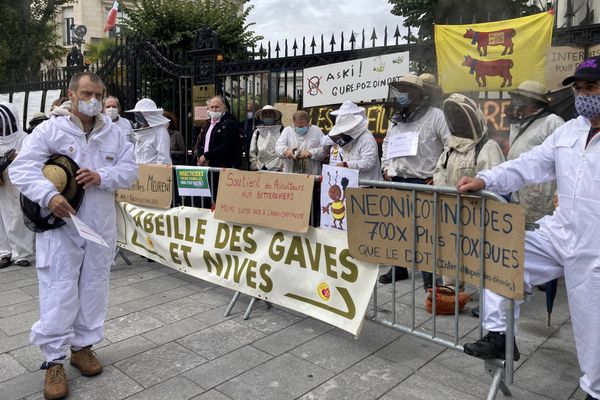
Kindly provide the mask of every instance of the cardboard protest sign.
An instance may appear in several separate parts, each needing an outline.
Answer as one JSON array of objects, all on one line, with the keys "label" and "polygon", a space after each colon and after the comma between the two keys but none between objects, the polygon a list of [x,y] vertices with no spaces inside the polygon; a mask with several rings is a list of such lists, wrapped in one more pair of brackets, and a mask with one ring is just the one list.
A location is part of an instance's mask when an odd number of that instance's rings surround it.
[{"label": "cardboard protest sign", "polygon": [[298,109],[298,103],[275,103],[273,107],[282,113],[282,117],[281,121],[283,126],[293,126],[293,115]]},{"label": "cardboard protest sign", "polygon": [[336,167],[328,165],[323,165],[321,187],[321,195],[320,199],[321,209],[320,227],[326,229],[330,229],[347,231],[345,206],[346,200],[346,188],[358,187],[359,171],[354,169],[340,167]]},{"label": "cardboard protest sign", "polygon": [[192,196],[209,197],[211,196],[211,192],[208,180],[209,168],[207,167],[202,167],[176,166],[176,177],[178,192],[179,196]]},{"label": "cardboard protest sign", "polygon": [[325,232],[311,227],[306,234],[296,234],[283,231],[231,223],[215,220],[210,210],[184,207],[161,211],[120,203],[118,223],[118,246],[129,250],[192,276],[289,308],[333,325],[354,334],[359,333],[379,269],[377,265],[358,261],[350,256],[345,235],[333,232]]},{"label": "cardboard protest sign", "polygon": [[546,77],[546,90],[563,89],[562,81],[568,76],[573,75],[578,65],[585,60],[585,52],[583,47],[558,46],[556,47],[552,47],[547,50]]},{"label": "cardboard protest sign", "polygon": [[347,100],[355,102],[363,102],[386,98],[388,93],[388,84],[399,79],[409,72],[409,52],[401,52],[331,64],[310,68],[303,69],[303,107],[312,107],[329,104],[339,104]]},{"label": "cardboard protest sign", "polygon": [[294,232],[306,232],[308,227],[314,181],[314,177],[310,175],[274,173],[263,171],[254,172],[231,169],[225,169],[220,173],[218,190],[215,211],[215,218],[227,221],[288,230]]},{"label": "cardboard protest sign", "polygon": [[[386,134],[388,127],[390,118],[388,115],[388,110],[383,103],[379,102],[373,103],[361,103],[357,105],[365,108],[366,112],[366,116],[369,123],[368,128],[377,138]],[[312,123],[316,125],[326,134],[333,128],[334,124],[333,116],[329,115],[333,111],[339,109],[340,104],[333,105],[327,105],[304,108],[309,114]]]},{"label": "cardboard protest sign", "polygon": [[[460,208],[456,195],[438,195],[438,205],[436,210],[432,193],[416,193],[413,206],[412,192],[403,190],[373,189],[347,189],[346,209],[348,220],[348,236],[350,252],[356,258],[363,261],[412,267],[414,261],[418,269],[431,272],[435,263],[437,267],[437,273],[454,277],[460,261],[460,279],[477,286],[480,281],[480,262],[483,256],[485,275],[485,287],[506,297],[517,299],[523,299],[524,221],[524,209],[520,206],[487,200],[485,210],[481,208],[481,199],[474,197],[461,198]],[[482,219],[485,225],[485,236],[482,241],[480,230]],[[434,214],[437,215],[437,229],[434,228]]]},{"label": "cardboard protest sign", "polygon": [[163,209],[170,208],[172,199],[172,189],[173,185],[172,172],[172,166],[149,164],[138,164],[138,178],[130,189],[126,189],[118,190],[116,198],[118,202],[124,201],[129,203]]}]

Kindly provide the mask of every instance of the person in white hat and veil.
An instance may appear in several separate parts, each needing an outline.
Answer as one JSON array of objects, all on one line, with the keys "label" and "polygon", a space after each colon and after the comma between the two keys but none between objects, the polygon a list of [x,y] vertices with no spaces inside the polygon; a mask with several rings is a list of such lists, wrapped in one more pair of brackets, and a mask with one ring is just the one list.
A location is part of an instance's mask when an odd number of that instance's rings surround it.
[{"label": "person in white hat and veil", "polygon": [[[538,146],[559,127],[564,124],[564,120],[559,116],[550,112],[548,108],[549,103],[546,94],[546,88],[539,82],[528,80],[520,84],[517,89],[509,93],[511,100],[506,112],[510,125],[508,160],[514,159]],[[511,195],[511,202],[519,204],[525,208],[526,214],[525,219],[526,229],[532,230],[536,228],[536,221],[554,212],[553,199],[556,188],[556,180],[543,183],[526,185]]]},{"label": "person in white hat and veil", "polygon": [[170,122],[163,114],[164,110],[157,108],[156,103],[152,100],[147,98],[143,98],[136,103],[135,108],[127,111],[135,113],[135,117],[138,127],[134,129],[136,162],[139,164],[163,164],[168,165],[172,163],[170,155],[170,138],[167,128]]},{"label": "person in white hat and veil", "polygon": [[[0,158],[6,154],[6,158],[0,167],[0,269],[13,265],[22,266],[30,266],[33,258],[34,244],[34,233],[26,228],[19,203],[19,191],[9,180],[7,166],[20,150],[27,135],[21,128],[16,108],[12,103],[0,103]],[[7,152],[14,150],[12,154]]]},{"label": "person in white hat and veil", "polygon": [[[368,130],[368,120],[359,114],[349,113],[340,114],[336,119],[336,123],[328,135],[328,136],[334,144],[329,151],[336,152],[336,145],[343,150],[338,151],[340,159],[335,161],[335,165],[341,167],[345,167],[359,170],[359,179],[380,180],[382,179],[378,148],[376,141],[372,133]],[[334,158],[330,156],[330,164]]]},{"label": "person in white hat and veil", "polygon": [[276,149],[276,143],[282,131],[282,113],[270,105],[266,105],[255,114],[258,121],[259,121],[252,136],[249,153],[251,170],[258,170],[281,171],[283,164],[283,160],[277,156]]}]

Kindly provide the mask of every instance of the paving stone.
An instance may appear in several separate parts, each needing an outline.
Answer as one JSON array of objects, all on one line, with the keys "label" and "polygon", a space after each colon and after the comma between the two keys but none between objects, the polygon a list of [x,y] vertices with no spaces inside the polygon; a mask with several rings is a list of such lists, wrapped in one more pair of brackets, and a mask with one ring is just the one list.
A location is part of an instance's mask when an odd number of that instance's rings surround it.
[{"label": "paving stone", "polygon": [[170,323],[193,316],[200,313],[206,312],[215,307],[215,306],[202,303],[198,299],[197,295],[193,295],[171,301],[144,310],[145,313],[165,323]]},{"label": "paving stone", "polygon": [[282,354],[324,333],[334,329],[331,325],[325,323],[311,318],[306,319],[252,343],[252,346],[275,356]]},{"label": "paving stone", "polygon": [[[218,287],[211,288],[213,289],[206,290],[194,295],[194,299],[200,303],[210,305],[215,307],[224,305],[228,304],[233,296],[234,291],[226,288]],[[247,296],[241,296],[239,302],[247,304],[249,300]]]},{"label": "paving stone", "polygon": [[113,306],[128,302],[134,300],[146,297],[148,296],[148,293],[131,287],[120,287],[119,288],[110,290],[109,294],[110,298],[109,302],[109,306]]},{"label": "paving stone", "polygon": [[[127,315],[132,313],[133,311],[128,310],[126,309],[121,305],[117,305],[113,306],[108,307],[106,316],[105,321],[107,321]],[[123,304],[127,304],[129,303],[125,303]]]},{"label": "paving stone", "polygon": [[223,356],[200,365],[184,374],[187,378],[206,389],[210,389],[250,369],[267,361],[273,357],[251,346],[245,346]]},{"label": "paving stone", "polygon": [[23,302],[27,300],[30,300],[34,298],[22,289],[13,289],[11,290],[7,290],[0,292],[0,303],[3,307],[12,305]]},{"label": "paving stone", "polygon": [[370,321],[365,321],[361,334],[357,340],[350,334],[339,329],[334,329],[290,351],[294,355],[320,366],[336,372],[341,372],[357,362],[385,346],[400,336],[400,333],[376,324]]},{"label": "paving stone", "polygon": [[231,398],[214,389],[191,399],[192,400],[231,400]]},{"label": "paving stone", "polygon": [[444,351],[444,347],[411,335],[405,334],[380,350],[376,354],[381,357],[386,359],[406,366],[414,370],[419,369],[437,355]]},{"label": "paving stone", "polygon": [[354,399],[359,400],[376,399],[413,373],[411,369],[381,358],[376,356],[371,356],[356,364],[342,373],[329,380],[300,398],[304,400],[325,399],[332,399],[349,400]]},{"label": "paving stone", "polygon": [[250,316],[246,321],[241,318],[237,318],[236,321],[253,328],[268,334],[279,331],[303,319],[303,317],[300,317],[279,309],[275,307],[271,308],[264,307],[262,308],[258,308],[253,310]]},{"label": "paving stone", "polygon": [[144,310],[174,300],[192,295],[202,290],[203,289],[197,289],[192,285],[188,285],[177,288],[139,299],[124,303],[120,305],[123,309],[133,312]]},{"label": "paving stone", "polygon": [[7,337],[3,339],[0,339],[0,353],[4,353],[13,350],[29,345],[29,332],[25,332],[16,335]]},{"label": "paving stone", "polygon": [[432,394],[436,393],[445,400],[481,400],[481,398],[455,389],[451,386],[448,386],[438,383],[434,377],[418,373],[412,375],[380,398],[382,400],[404,400],[408,399],[415,400],[432,400]]},{"label": "paving stone", "polygon": [[26,369],[14,358],[8,354],[0,354],[0,382],[6,381],[26,372]]},{"label": "paving stone", "polygon": [[138,283],[128,285],[128,286],[145,292],[151,294],[153,294],[177,288],[178,287],[185,286],[189,284],[188,282],[181,280],[176,277],[177,273],[172,275],[163,275],[153,279],[149,279]]},{"label": "paving stone", "polygon": [[96,351],[98,358],[104,365],[110,365],[153,348],[157,345],[141,336],[135,336],[130,338],[104,347],[97,350]]},{"label": "paving stone", "polygon": [[44,357],[40,350],[38,346],[30,345],[10,352],[11,355],[23,366],[29,371],[39,370],[40,366],[44,360]]},{"label": "paving stone", "polygon": [[9,380],[0,383],[0,393],[3,399],[11,400],[16,399],[20,399],[38,392],[43,389],[44,381],[44,375],[42,371],[35,371],[29,373],[25,372]]},{"label": "paving stone", "polygon": [[163,326],[163,323],[152,317],[141,312],[136,312],[117,318],[109,320],[105,324],[105,337],[112,342],[116,342],[157,328]]},{"label": "paving stone", "polygon": [[22,290],[28,294],[33,298],[39,299],[39,287],[37,283],[37,282],[34,284],[22,287],[21,286],[21,290]]},{"label": "paving stone", "polygon": [[158,399],[173,400],[186,400],[191,398],[204,392],[203,388],[195,384],[186,378],[177,376],[137,393],[133,396],[128,398],[128,400],[154,400]]},{"label": "paving stone", "polygon": [[236,302],[236,303],[227,317],[224,316],[225,310],[227,309],[227,305],[222,305],[214,308],[206,312],[201,313],[193,316],[193,318],[205,323],[210,326],[218,324],[224,322],[225,320],[236,319],[240,316],[244,314],[246,310],[247,304],[240,301]]},{"label": "paving stone", "polygon": [[265,336],[264,333],[251,328],[232,320],[228,320],[196,333],[187,336],[177,341],[184,346],[208,359],[214,359],[252,342]]},{"label": "paving stone", "polygon": [[193,318],[182,319],[151,331],[144,333],[142,336],[157,344],[163,344],[178,339],[195,332],[205,329],[207,325],[200,321]]},{"label": "paving stone", "polygon": [[246,399],[279,400],[296,398],[314,388],[334,376],[332,372],[289,354],[284,354],[244,373],[218,386],[218,390],[233,399]]},{"label": "paving stone", "polygon": [[101,374],[93,377],[87,377],[81,376],[69,382],[70,395],[68,399],[89,400],[117,400],[124,399],[144,389],[133,380],[122,372],[111,366],[107,366]]},{"label": "paving stone", "polygon": [[13,282],[30,278],[31,276],[25,272],[26,269],[14,266],[4,269],[0,275],[0,281],[3,283]]},{"label": "paving stone", "polygon": [[[173,272],[171,271],[154,270],[146,268],[139,268],[136,273],[132,274],[128,274],[120,277],[115,278],[111,276],[111,284],[115,287],[127,286],[131,286],[150,280],[163,277],[165,278]],[[139,288],[137,289],[144,290]]]},{"label": "paving stone", "polygon": [[568,398],[578,386],[580,374],[579,366],[576,357],[576,352],[574,343],[558,339],[550,339],[523,364],[515,373],[515,385],[519,386],[519,382],[523,382],[529,390],[542,394],[554,399],[561,399]]},{"label": "paving stone", "polygon": [[157,347],[119,362],[114,365],[145,387],[149,387],[185,372],[203,363],[207,360],[178,344],[173,342]]},{"label": "paving stone", "polygon": [[32,277],[25,279],[14,280],[8,282],[2,281],[2,277],[0,275],[0,292],[2,292],[15,289],[19,289],[25,287],[30,286],[37,283],[37,277]]},{"label": "paving stone", "polygon": [[2,330],[10,336],[29,331],[34,323],[39,319],[39,315],[38,310],[33,310],[28,312],[25,312],[1,319],[0,320],[0,325],[2,328]]},{"label": "paving stone", "polygon": [[40,302],[36,299],[32,299],[28,300],[22,302],[10,305],[0,307],[0,318],[5,318],[14,315],[35,310],[37,310]]}]

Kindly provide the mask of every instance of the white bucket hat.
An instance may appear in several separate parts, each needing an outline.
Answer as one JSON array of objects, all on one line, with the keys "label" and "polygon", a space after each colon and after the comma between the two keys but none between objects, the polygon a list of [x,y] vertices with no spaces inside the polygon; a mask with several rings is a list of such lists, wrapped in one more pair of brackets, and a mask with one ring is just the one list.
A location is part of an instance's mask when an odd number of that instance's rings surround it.
[{"label": "white bucket hat", "polygon": [[516,89],[508,94],[512,96],[515,95],[526,97],[548,104],[548,100],[546,96],[546,88],[539,82],[531,80],[526,80],[519,85],[517,89]]},{"label": "white bucket hat", "polygon": [[349,114],[353,114],[366,115],[366,111],[364,107],[360,107],[356,104],[351,101],[344,101],[338,110],[337,110],[330,112],[330,115],[336,116],[340,115]]},{"label": "white bucket hat", "polygon": [[258,111],[256,113],[256,118],[262,120],[262,112],[265,111],[273,111],[275,114],[274,120],[276,121],[280,121],[282,117],[282,112],[278,110],[274,107],[271,105],[266,105]]},{"label": "white bucket hat", "polygon": [[361,122],[363,122],[363,118],[359,115],[347,114],[342,114],[337,117],[336,122],[334,126],[329,133],[328,136],[332,137],[344,133],[348,134],[348,132],[353,130],[358,127]]},{"label": "white bucket hat", "polygon": [[159,109],[156,104],[153,100],[146,98],[144,98],[139,100],[136,104],[134,109],[128,110],[125,112],[159,112],[161,113],[165,111],[161,108]]}]

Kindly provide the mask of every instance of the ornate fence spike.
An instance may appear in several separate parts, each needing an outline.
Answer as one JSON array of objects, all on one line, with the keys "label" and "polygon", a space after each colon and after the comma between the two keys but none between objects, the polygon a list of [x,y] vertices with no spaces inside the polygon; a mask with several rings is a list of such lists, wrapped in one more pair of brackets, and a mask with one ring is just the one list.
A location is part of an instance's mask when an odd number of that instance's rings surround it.
[{"label": "ornate fence spike", "polygon": [[294,42],[292,48],[292,49],[294,53],[294,56],[296,56],[298,47],[297,44],[296,38],[295,40],[294,38]]},{"label": "ornate fence spike", "polygon": [[288,39],[286,38],[284,42],[284,56],[287,57],[288,57]]},{"label": "ornate fence spike", "polygon": [[376,43],[377,38],[378,39],[375,28],[374,26],[372,32],[370,39],[372,42],[372,47],[375,47]]},{"label": "ornate fence spike", "polygon": [[334,47],[336,43],[335,38],[333,32],[331,38],[329,45],[330,43],[331,47],[331,51],[333,52],[334,51]]},{"label": "ornate fence spike", "polygon": [[344,34],[342,30],[341,35],[341,49],[339,50],[343,51],[344,49]]},{"label": "ornate fence spike", "polygon": [[351,49],[353,50],[355,45],[356,40],[355,38],[354,31],[351,32],[351,36],[349,40],[349,41],[351,45]]},{"label": "ornate fence spike", "polygon": [[277,40],[275,49],[276,55],[276,57],[279,58],[279,53],[281,49],[280,50],[279,40],[278,42]]},{"label": "ornate fence spike", "polygon": [[321,46],[321,53],[325,52],[324,51],[324,36],[322,33],[320,38]]},{"label": "ornate fence spike", "polygon": [[361,36],[362,34],[361,47],[361,48],[365,49],[365,30],[363,27],[362,31]]},{"label": "ornate fence spike", "polygon": [[382,45],[387,46],[388,33],[387,30],[387,24],[384,28],[384,44]]},{"label": "ornate fence spike", "polygon": [[316,53],[315,52],[315,50],[316,44],[315,39],[313,35],[312,40],[310,45],[312,54]]},{"label": "ornate fence spike", "polygon": [[394,35],[395,40],[395,44],[398,45],[399,39],[401,35],[400,34],[399,27],[397,24],[396,29]]},{"label": "ornate fence spike", "polygon": [[303,35],[302,42],[302,55],[305,55],[306,53],[306,41],[304,36]]}]

